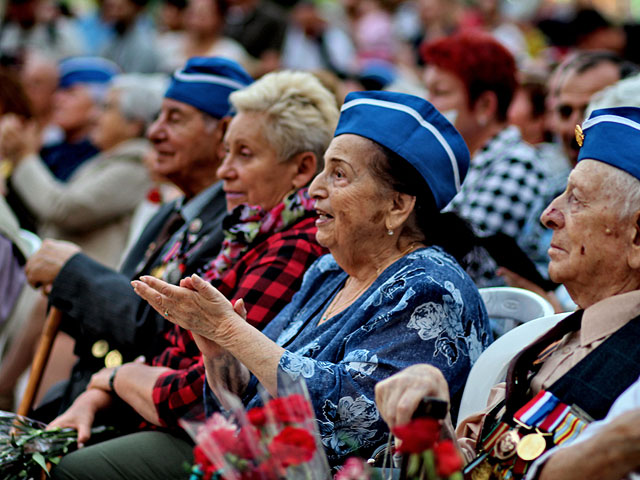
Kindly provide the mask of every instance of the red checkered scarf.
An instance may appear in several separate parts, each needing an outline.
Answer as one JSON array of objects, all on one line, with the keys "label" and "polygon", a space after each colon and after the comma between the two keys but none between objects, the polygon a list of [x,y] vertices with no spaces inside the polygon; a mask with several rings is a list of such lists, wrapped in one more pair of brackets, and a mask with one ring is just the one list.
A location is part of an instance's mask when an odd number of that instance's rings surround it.
[{"label": "red checkered scarf", "polygon": [[207,281],[218,279],[221,275],[248,251],[250,247],[258,237],[264,238],[288,228],[312,212],[315,213],[315,201],[309,197],[308,188],[302,188],[291,193],[280,203],[267,212],[262,207],[245,204],[238,206],[223,219],[223,232],[224,238],[219,255],[202,268],[201,276]]}]

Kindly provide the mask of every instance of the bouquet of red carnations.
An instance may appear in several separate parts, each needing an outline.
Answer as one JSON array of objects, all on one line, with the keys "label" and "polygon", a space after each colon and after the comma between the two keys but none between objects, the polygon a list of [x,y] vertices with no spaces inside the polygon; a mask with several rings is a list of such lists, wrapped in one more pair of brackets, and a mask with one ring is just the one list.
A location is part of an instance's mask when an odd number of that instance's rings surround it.
[{"label": "bouquet of red carnations", "polygon": [[329,466],[316,430],[314,413],[303,383],[298,383],[288,389],[289,394],[276,398],[264,399],[262,407],[256,407],[246,411],[238,398],[225,398],[225,404],[232,405],[227,415],[216,413],[200,426],[195,436],[197,445],[194,450],[195,465],[192,471],[192,479],[259,480],[295,479],[322,480],[329,478]]}]

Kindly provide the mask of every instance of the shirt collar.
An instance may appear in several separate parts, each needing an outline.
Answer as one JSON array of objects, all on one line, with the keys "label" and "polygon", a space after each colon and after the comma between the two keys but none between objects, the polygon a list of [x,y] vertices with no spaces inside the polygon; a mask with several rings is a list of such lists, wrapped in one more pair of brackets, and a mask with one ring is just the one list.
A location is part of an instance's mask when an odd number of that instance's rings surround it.
[{"label": "shirt collar", "polygon": [[580,333],[580,340],[581,346],[587,346],[598,340],[602,339],[612,334],[631,320],[640,314],[640,290],[634,291],[612,296],[600,301],[589,307],[584,311]]},{"label": "shirt collar", "polygon": [[196,195],[185,203],[184,203],[184,196],[181,200],[181,204],[176,207],[181,213],[186,225],[198,216],[206,205],[213,199],[222,187],[222,182],[219,181]]}]

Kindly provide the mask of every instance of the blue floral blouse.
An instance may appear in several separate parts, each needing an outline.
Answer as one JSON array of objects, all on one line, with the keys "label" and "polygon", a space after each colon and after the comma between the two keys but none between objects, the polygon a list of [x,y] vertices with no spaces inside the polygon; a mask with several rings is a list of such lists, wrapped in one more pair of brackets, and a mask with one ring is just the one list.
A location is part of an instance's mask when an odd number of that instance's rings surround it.
[{"label": "blue floral blouse", "polygon": [[[317,260],[306,273],[300,290],[262,332],[286,350],[279,363],[278,377],[304,378],[317,416],[319,430],[330,464],[339,465],[349,453],[357,450],[360,455],[366,455],[385,442],[388,429],[378,413],[374,401],[374,387],[377,382],[413,364],[430,363],[441,369],[448,380],[452,397],[463,388],[471,366],[492,339],[486,310],[476,287],[454,259],[437,246],[420,249],[398,260],[379,275],[375,282],[349,307],[320,325],[319,320],[330,301],[345,283],[347,275],[329,254]],[[255,389],[256,380],[254,376],[243,401],[248,408],[258,405],[260,401]],[[208,413],[218,408],[210,390],[206,389],[205,401]]]}]

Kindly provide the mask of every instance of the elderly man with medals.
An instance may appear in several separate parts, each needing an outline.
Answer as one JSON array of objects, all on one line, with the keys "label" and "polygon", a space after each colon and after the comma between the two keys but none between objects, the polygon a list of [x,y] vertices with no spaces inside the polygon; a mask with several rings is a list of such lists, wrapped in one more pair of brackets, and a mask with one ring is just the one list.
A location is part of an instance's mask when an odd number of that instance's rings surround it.
[{"label": "elderly man with medals", "polygon": [[[552,447],[565,444],[577,437],[590,422],[604,418],[615,400],[639,377],[640,369],[640,166],[634,149],[640,139],[640,109],[631,107],[595,110],[588,120],[576,129],[577,140],[581,147],[578,164],[569,177],[567,189],[548,206],[540,220],[554,232],[549,253],[550,259],[549,274],[554,281],[563,283],[579,308],[519,353],[510,364],[506,384],[494,387],[487,410],[464,419],[455,430],[459,446],[469,462],[464,472],[470,479],[520,479],[526,475],[532,462]],[[376,398],[381,414],[391,426],[406,423],[421,398],[426,395],[448,398],[447,386],[441,373],[430,365],[415,365],[377,385]]]}]

